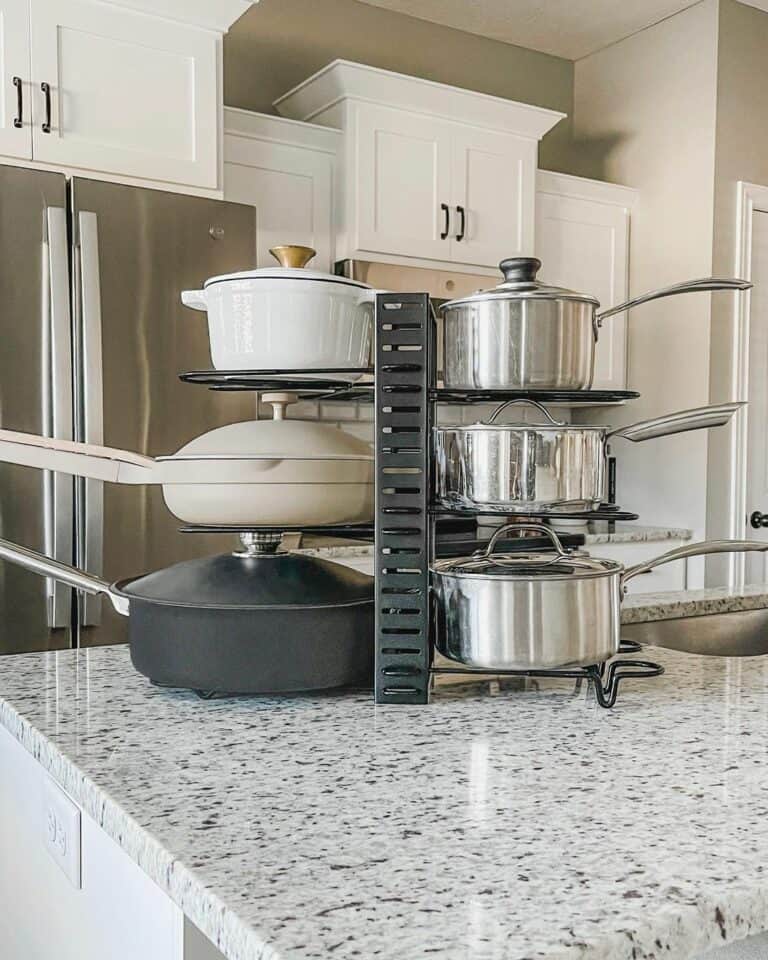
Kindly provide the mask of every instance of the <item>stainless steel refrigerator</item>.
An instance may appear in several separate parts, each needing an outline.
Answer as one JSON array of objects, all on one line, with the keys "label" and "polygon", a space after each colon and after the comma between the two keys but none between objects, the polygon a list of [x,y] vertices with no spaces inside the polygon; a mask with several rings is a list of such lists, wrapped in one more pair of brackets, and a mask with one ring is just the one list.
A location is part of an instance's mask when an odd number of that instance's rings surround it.
[{"label": "stainless steel refrigerator", "polygon": [[[252,207],[14,167],[0,167],[0,427],[88,441],[154,455],[170,453],[205,430],[256,415],[256,400],[253,394],[218,392],[180,382],[179,372],[211,367],[205,316],[182,307],[179,292],[199,285],[211,275],[249,268],[255,264],[255,211]],[[232,546],[230,537],[179,532],[179,524],[164,507],[159,487],[120,486],[50,474],[30,468],[0,463],[0,535],[115,581]],[[82,595],[15,566],[0,562],[0,654],[121,642],[127,638],[126,624],[105,601]]]}]

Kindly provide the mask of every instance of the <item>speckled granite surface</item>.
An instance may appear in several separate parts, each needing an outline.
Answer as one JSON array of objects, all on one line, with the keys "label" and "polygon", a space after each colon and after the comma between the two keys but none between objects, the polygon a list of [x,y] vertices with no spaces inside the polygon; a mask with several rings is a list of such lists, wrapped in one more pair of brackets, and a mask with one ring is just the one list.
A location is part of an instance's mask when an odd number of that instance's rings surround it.
[{"label": "speckled granite surface", "polygon": [[715,588],[629,595],[623,599],[621,609],[621,622],[627,624],[672,619],[684,617],[768,608],[768,584],[746,585],[737,591],[731,591],[725,588]]},{"label": "speckled granite surface", "polygon": [[[585,534],[585,546],[610,543],[662,542],[668,540],[691,540],[693,531],[687,529],[650,526],[626,522],[615,523],[612,532],[607,523],[600,522],[579,526],[562,527],[565,532]],[[304,547],[299,552],[328,558],[339,557],[364,557],[373,555],[373,544],[345,541],[333,538],[306,537],[302,540]]]},{"label": "speckled granite surface", "polygon": [[193,694],[155,689],[131,669],[125,647],[4,658],[0,664],[0,721],[219,947],[230,960],[336,958],[483,960],[655,960],[696,956],[710,946],[768,927],[768,660],[715,660],[653,650],[668,669],[664,677],[626,685],[613,712],[597,709],[588,693],[563,680],[491,695],[446,693],[427,707],[375,707],[369,695],[272,700],[200,701]]}]

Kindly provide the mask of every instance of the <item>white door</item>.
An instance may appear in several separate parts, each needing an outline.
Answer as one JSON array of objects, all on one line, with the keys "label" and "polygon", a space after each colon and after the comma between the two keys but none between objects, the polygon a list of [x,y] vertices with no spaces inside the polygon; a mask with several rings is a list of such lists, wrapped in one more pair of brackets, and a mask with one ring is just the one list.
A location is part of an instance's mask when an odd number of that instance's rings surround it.
[{"label": "white door", "polygon": [[365,104],[357,110],[357,141],[358,161],[357,246],[359,250],[448,261],[450,254],[450,124],[421,115],[372,104]]},{"label": "white door", "polygon": [[[752,216],[751,278],[754,284],[750,294],[749,355],[749,382],[747,415],[747,517],[756,511],[768,515],[768,376],[768,213],[755,211]],[[768,570],[766,554],[746,553],[745,583],[768,583]],[[768,528],[753,529],[750,524],[745,535],[751,539],[768,540]]]},{"label": "white door", "polygon": [[316,255],[309,265],[312,269],[327,271],[332,269],[333,248],[332,239],[332,196],[333,162],[331,155],[295,146],[227,133],[224,140],[224,196],[226,200],[253,205],[256,209],[257,237],[257,266],[276,265],[269,248],[282,244],[299,244],[315,248]]},{"label": "white door", "polygon": [[30,63],[29,46],[29,11],[28,0],[0,0],[0,81],[2,88],[0,99],[0,155],[29,159],[32,155],[32,136]]},{"label": "white door", "polygon": [[[536,198],[536,256],[543,262],[539,278],[547,283],[594,295],[604,307],[620,303],[628,297],[628,247],[629,215],[625,207],[589,199],[538,192]],[[596,351],[593,387],[597,389],[626,389],[626,313],[605,321],[600,331]]]},{"label": "white door", "polygon": [[35,160],[161,181],[215,188],[217,184],[218,105],[216,101],[218,41],[213,33],[91,0],[30,0],[32,74],[35,78],[33,152]]},{"label": "white door", "polygon": [[457,125],[452,135],[452,172],[451,260],[458,263],[495,268],[503,258],[532,254],[534,238],[534,213],[537,143],[514,136],[471,128],[463,128]]}]

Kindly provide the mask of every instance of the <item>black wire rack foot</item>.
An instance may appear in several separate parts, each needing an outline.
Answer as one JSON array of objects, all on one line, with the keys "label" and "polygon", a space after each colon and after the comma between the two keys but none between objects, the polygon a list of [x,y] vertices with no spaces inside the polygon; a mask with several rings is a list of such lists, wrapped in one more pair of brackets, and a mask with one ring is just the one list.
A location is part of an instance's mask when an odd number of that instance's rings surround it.
[{"label": "black wire rack foot", "polygon": [[632,678],[649,678],[659,676],[665,672],[664,667],[651,661],[622,659],[612,661],[605,665],[599,665],[585,668],[585,672],[589,675],[597,702],[602,707],[608,709],[612,708],[616,701],[620,684],[623,679]]}]

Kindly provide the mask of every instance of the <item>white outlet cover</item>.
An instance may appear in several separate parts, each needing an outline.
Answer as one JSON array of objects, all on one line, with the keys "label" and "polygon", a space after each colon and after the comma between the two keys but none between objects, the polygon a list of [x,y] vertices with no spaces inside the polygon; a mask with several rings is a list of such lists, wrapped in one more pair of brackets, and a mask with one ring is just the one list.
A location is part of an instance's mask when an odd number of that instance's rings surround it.
[{"label": "white outlet cover", "polygon": [[81,810],[60,787],[50,777],[45,778],[43,790],[43,834],[46,847],[52,858],[59,866],[75,888],[81,889]]}]

